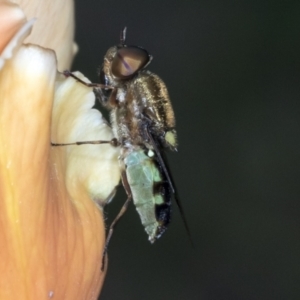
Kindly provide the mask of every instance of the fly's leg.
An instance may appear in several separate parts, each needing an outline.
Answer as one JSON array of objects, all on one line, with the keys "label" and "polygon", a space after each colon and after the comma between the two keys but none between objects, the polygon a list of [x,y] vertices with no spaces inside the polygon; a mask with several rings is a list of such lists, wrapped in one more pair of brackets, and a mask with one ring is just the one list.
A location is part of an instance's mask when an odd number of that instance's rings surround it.
[{"label": "fly's leg", "polygon": [[[104,107],[108,107],[109,102],[115,102],[116,94],[117,91],[116,88],[107,84],[95,83],[89,83],[85,82],[72,73],[68,70],[66,70],[62,73],[67,77],[72,77],[77,81],[82,84],[88,87],[93,87],[93,91],[95,95],[95,96]],[[107,92],[109,93],[111,94],[107,94]]]},{"label": "fly's leg", "polygon": [[62,73],[67,77],[72,77],[79,82],[84,85],[88,87],[91,87],[105,89],[116,89],[113,87],[108,85],[96,83],[89,83],[85,82],[79,78],[75,75],[70,72],[69,70],[66,70]]},{"label": "fly's leg", "polygon": [[52,143],[51,141],[51,146],[63,146],[76,145],[93,144],[110,144],[115,147],[119,146],[119,143],[117,139],[115,138],[111,139],[113,140],[105,140],[87,141],[81,141],[70,143]]},{"label": "fly's leg", "polygon": [[120,211],[114,220],[111,224],[109,228],[103,253],[102,260],[102,264],[101,271],[103,271],[105,266],[105,258],[108,248],[108,246],[114,230],[114,228],[119,220],[123,215],[126,211],[130,202],[132,199],[131,189],[130,188],[125,172],[122,172],[122,182],[127,195],[127,199],[123,205]]},{"label": "fly's leg", "polygon": [[[125,212],[126,212],[128,205],[132,198],[131,192],[127,179],[125,172],[123,172],[122,175],[122,181],[127,195],[127,199],[120,211],[110,226],[106,240],[104,249],[102,257],[102,262],[101,271],[103,271],[105,266],[105,255],[106,255],[109,242],[112,236],[115,225]],[[115,138],[111,139],[113,140],[103,141],[105,140],[91,141],[82,141],[70,143],[52,143],[51,141],[51,146],[65,146],[74,145],[95,144],[110,144],[115,147],[119,146],[119,141]]]}]

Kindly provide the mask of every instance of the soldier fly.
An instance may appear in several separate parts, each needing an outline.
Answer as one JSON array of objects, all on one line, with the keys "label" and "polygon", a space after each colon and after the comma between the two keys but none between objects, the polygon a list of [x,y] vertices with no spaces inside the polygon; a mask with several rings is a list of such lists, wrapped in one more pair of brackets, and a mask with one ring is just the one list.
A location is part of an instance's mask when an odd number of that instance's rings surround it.
[{"label": "soldier fly", "polygon": [[110,141],[87,141],[64,144],[51,144],[55,146],[110,143],[111,145],[120,147],[120,154],[119,159],[122,182],[127,194],[127,199],[119,213],[110,226],[106,242],[105,253],[116,223],[125,212],[131,200],[133,200],[143,225],[151,243],[160,237],[166,230],[170,221],[171,203],[171,196],[175,198],[181,213],[187,232],[189,232],[182,208],[176,196],[175,188],[163,153],[164,149],[176,150],[177,144],[177,138],[175,128],[175,117],[165,84],[157,75],[145,69],[152,60],[152,56],[142,47],[125,45],[126,27],[121,31],[120,44],[109,48],[104,58],[104,62],[100,71],[100,83],[87,83],[78,78],[69,71],[64,71],[65,76],[70,76],[85,85],[94,88],[94,92],[102,105],[110,110],[110,119],[115,138]]}]

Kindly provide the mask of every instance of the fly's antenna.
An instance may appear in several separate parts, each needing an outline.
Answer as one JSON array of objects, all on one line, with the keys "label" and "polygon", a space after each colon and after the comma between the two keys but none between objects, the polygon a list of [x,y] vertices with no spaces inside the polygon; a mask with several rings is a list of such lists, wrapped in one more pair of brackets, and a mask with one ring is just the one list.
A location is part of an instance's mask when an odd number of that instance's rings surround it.
[{"label": "fly's antenna", "polygon": [[126,41],[127,26],[126,28],[126,26],[121,30],[120,35],[120,42],[122,46],[124,46]]}]

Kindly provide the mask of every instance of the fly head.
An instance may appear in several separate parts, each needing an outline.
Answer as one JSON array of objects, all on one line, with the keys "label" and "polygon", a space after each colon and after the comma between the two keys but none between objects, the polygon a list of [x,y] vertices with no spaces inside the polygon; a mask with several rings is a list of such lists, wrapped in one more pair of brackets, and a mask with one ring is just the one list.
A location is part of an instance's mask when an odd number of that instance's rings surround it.
[{"label": "fly head", "polygon": [[118,46],[114,46],[109,49],[108,50],[104,58],[103,71],[107,84],[117,87],[125,83],[133,78],[139,71],[143,69],[151,62],[152,58],[148,51],[138,46],[129,46],[125,44],[126,38],[126,26],[121,32],[120,43]]}]

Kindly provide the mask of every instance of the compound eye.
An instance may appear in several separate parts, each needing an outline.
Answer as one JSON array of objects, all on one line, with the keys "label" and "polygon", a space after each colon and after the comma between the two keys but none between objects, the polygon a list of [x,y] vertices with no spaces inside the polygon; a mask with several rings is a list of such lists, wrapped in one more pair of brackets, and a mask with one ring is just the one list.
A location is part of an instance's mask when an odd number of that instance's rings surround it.
[{"label": "compound eye", "polygon": [[125,79],[133,75],[147,65],[150,60],[150,57],[147,51],[141,48],[131,46],[127,47],[119,48],[112,62],[111,69],[112,74],[117,78],[121,79]]}]

